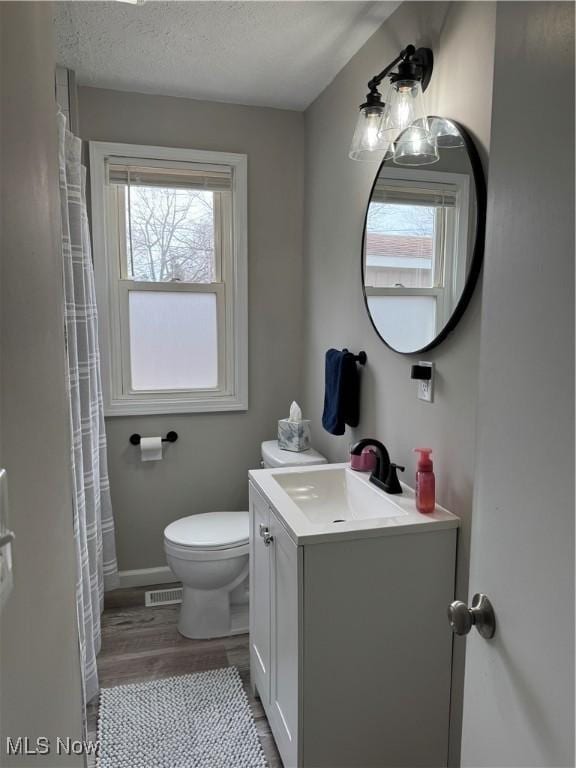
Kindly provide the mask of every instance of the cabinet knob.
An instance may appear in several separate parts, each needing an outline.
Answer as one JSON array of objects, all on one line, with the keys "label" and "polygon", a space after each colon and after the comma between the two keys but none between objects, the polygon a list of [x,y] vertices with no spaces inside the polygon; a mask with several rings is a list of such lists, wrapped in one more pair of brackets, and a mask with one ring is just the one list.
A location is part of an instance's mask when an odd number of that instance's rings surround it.
[{"label": "cabinet knob", "polygon": [[263,524],[260,524],[259,529],[259,535],[263,538],[265,546],[269,546],[273,540],[273,536],[270,532],[268,527]]},{"label": "cabinet knob", "polygon": [[489,639],[494,636],[496,622],[493,608],[488,598],[482,594],[474,595],[471,608],[461,601],[456,601],[450,604],[448,611],[448,617],[450,625],[454,633],[460,635],[464,635],[468,634],[474,625],[482,637]]}]

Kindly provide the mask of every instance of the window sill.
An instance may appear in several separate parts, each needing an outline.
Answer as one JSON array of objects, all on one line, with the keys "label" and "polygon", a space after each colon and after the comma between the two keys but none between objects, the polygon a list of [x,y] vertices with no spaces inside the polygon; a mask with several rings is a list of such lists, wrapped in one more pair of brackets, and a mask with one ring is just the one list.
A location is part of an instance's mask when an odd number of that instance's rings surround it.
[{"label": "window sill", "polygon": [[178,413],[195,413],[245,411],[249,410],[247,397],[235,396],[223,396],[203,399],[185,400],[181,399],[177,400],[138,400],[118,399],[105,406],[104,415],[108,417],[134,415],[158,415]]}]

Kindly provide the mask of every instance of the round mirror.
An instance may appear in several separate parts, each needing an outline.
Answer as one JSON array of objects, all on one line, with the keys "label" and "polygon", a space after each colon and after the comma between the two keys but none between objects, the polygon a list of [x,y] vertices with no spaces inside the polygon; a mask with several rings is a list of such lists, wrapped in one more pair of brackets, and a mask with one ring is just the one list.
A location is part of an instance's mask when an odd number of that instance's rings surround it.
[{"label": "round mirror", "polygon": [[[391,153],[382,162],[373,185],[365,219],[362,256],[362,278],[366,306],[374,328],[385,343],[395,351],[406,354],[426,351],[440,343],[458,322],[472,294],[482,260],[484,239],[486,196],[482,166],[472,140],[460,125],[444,118],[430,117],[430,131],[437,136],[439,160],[430,165],[410,165],[401,157],[402,164],[396,163]],[[396,142],[397,146],[408,145],[412,140],[401,133]]]}]

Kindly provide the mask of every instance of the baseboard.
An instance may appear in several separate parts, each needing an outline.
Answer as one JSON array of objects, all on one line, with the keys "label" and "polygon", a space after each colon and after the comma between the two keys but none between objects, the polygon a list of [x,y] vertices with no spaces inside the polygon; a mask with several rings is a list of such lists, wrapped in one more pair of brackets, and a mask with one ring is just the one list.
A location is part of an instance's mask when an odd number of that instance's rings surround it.
[{"label": "baseboard", "polygon": [[159,584],[174,583],[178,581],[168,566],[163,566],[154,568],[131,570],[119,571],[119,584],[120,588],[126,588],[148,586]]}]

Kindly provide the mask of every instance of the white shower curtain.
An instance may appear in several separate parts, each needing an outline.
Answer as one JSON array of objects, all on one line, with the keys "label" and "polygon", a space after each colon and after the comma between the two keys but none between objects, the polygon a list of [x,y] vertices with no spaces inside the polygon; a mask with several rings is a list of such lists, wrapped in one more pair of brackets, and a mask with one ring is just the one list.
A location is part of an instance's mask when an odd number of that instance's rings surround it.
[{"label": "white shower curtain", "polygon": [[59,142],[59,170],[62,224],[62,248],[65,295],[65,321],[72,442],[72,477],[74,497],[74,528],[77,565],[77,609],[85,704],[99,692],[96,657],[100,649],[100,617],[103,607],[104,590],[117,587],[118,576],[115,545],[114,526],[108,480],[106,443],[101,388],[96,304],[85,191],[86,170],[81,163],[81,141],[67,130],[65,115],[58,113]]}]

